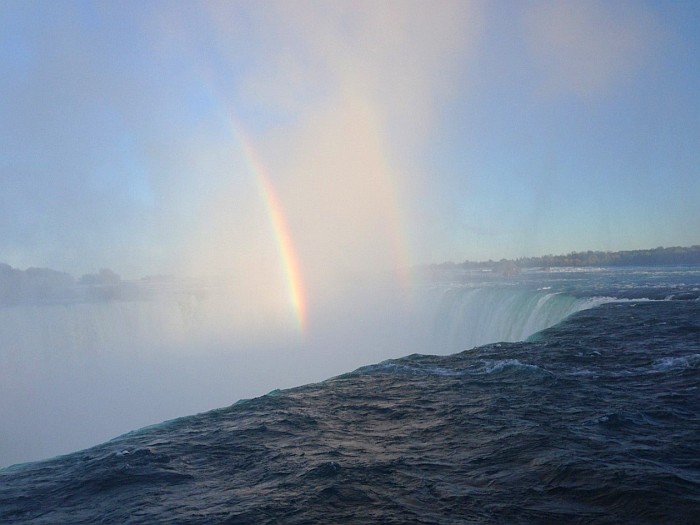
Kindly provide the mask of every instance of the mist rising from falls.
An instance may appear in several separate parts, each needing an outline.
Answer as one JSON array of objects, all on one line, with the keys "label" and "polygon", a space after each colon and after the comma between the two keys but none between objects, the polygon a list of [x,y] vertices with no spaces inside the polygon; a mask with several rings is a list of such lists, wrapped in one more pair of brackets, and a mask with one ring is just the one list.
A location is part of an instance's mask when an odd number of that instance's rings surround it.
[{"label": "mist rising from falls", "polygon": [[131,430],[172,418],[229,405],[239,399],[261,395],[269,391],[318,381],[376,362],[413,353],[447,354],[491,342],[520,340],[591,304],[585,300],[558,294],[500,286],[419,288],[410,302],[403,290],[374,283],[349,287],[342,294],[343,300],[316,308],[307,332],[302,334],[275,318],[262,319],[245,315],[245,301],[229,302],[225,288],[172,287],[162,292],[144,295],[129,299],[57,302],[50,304],[18,304],[0,308],[0,420],[4,421],[0,442],[0,466],[48,457],[96,444]]}]

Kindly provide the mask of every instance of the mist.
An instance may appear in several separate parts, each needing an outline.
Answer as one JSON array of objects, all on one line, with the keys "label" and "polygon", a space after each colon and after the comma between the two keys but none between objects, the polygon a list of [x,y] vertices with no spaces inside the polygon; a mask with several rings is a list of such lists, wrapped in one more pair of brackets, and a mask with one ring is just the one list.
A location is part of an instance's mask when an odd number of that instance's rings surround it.
[{"label": "mist", "polygon": [[0,416],[5,430],[0,441],[0,464],[4,465],[54,456],[94,445],[135,429],[179,417],[229,405],[237,400],[262,395],[272,390],[320,381],[375,361],[425,349],[418,338],[426,336],[428,327],[416,323],[421,318],[403,301],[404,293],[389,283],[354,284],[351,291],[316,315],[302,334],[293,318],[269,315],[269,310],[243,308],[238,299],[230,300],[225,283],[168,279],[92,284],[85,278],[60,290],[45,286],[42,293],[13,294],[11,303],[0,308],[0,346],[4,349],[0,366]]}]

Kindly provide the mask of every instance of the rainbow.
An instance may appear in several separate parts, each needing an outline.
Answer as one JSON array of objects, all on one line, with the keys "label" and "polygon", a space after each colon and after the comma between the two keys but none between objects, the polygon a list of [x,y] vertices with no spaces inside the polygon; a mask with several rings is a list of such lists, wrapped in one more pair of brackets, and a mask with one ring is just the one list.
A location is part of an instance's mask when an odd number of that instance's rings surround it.
[{"label": "rainbow", "polygon": [[[241,124],[227,102],[227,98],[216,88],[217,84],[208,70],[202,66],[201,70],[203,85],[214,102],[221,108],[232,139],[239,147],[247,169],[253,176],[270,222],[275,239],[286,284],[289,305],[294,316],[297,329],[302,336],[308,329],[308,303],[302,273],[284,208],[264,164],[261,160]],[[376,186],[379,194],[383,196],[384,218],[389,250],[393,264],[393,273],[404,294],[404,300],[411,305],[414,300],[413,293],[414,289],[410,267],[412,259],[407,235],[405,229],[406,220],[401,205],[400,185],[397,179],[397,175],[388,155],[388,149],[378,116],[364,100],[358,98],[352,102],[368,124],[369,142],[377,148],[377,157]]]},{"label": "rainbow", "polygon": [[300,334],[304,333],[307,327],[307,312],[306,299],[300,267],[284,212],[274,187],[269,178],[265,166],[256,153],[242,126],[226,103],[226,99],[217,89],[213,77],[207,69],[201,66],[202,85],[210,96],[212,101],[216,102],[222,109],[229,132],[240,147],[244,161],[249,171],[254,177],[272,227],[284,272],[290,306],[294,314],[297,328]]},{"label": "rainbow", "polygon": [[295,316],[297,327],[300,333],[304,333],[307,322],[306,302],[301,271],[285,216],[275,189],[271,182],[264,165],[258,157],[250,142],[242,131],[242,127],[232,122],[231,127],[239,142],[247,167],[256,179],[260,195],[265,205],[274,233],[284,272],[290,304]]}]

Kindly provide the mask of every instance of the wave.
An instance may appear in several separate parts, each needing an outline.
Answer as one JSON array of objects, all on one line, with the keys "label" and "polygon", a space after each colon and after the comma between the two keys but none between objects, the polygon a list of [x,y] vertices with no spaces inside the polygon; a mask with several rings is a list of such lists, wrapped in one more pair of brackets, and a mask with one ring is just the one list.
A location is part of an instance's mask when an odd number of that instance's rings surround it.
[{"label": "wave", "polygon": [[[554,375],[544,368],[536,365],[523,362],[518,359],[482,359],[468,362],[467,366],[459,366],[461,360],[418,354],[395,360],[389,360],[376,364],[366,366],[340,377],[350,377],[358,375],[428,376],[432,376],[444,378],[457,377],[487,377],[491,376],[500,380],[505,380],[509,378],[550,378]],[[447,366],[448,362],[456,364],[456,366]]]},{"label": "wave", "polygon": [[687,356],[667,357],[659,359],[653,363],[652,368],[655,371],[662,372],[678,370],[688,370],[692,369],[694,370],[700,368],[700,354],[696,353]]}]

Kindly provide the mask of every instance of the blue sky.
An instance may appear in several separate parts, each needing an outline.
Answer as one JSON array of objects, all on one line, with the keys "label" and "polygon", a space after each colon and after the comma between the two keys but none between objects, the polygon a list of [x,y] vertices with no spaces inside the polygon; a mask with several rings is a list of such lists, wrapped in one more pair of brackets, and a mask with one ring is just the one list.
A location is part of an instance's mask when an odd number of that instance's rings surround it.
[{"label": "blue sky", "polygon": [[246,134],[276,188],[304,274],[342,280],[372,266],[530,256],[581,250],[615,250],[700,243],[700,67],[700,9],[695,2],[144,2],[37,2],[4,0],[0,10],[0,260],[19,267],[46,266],[79,275],[106,266],[127,277],[161,273],[216,273],[226,269],[265,280],[266,261],[277,257],[265,207],[237,136]]}]

